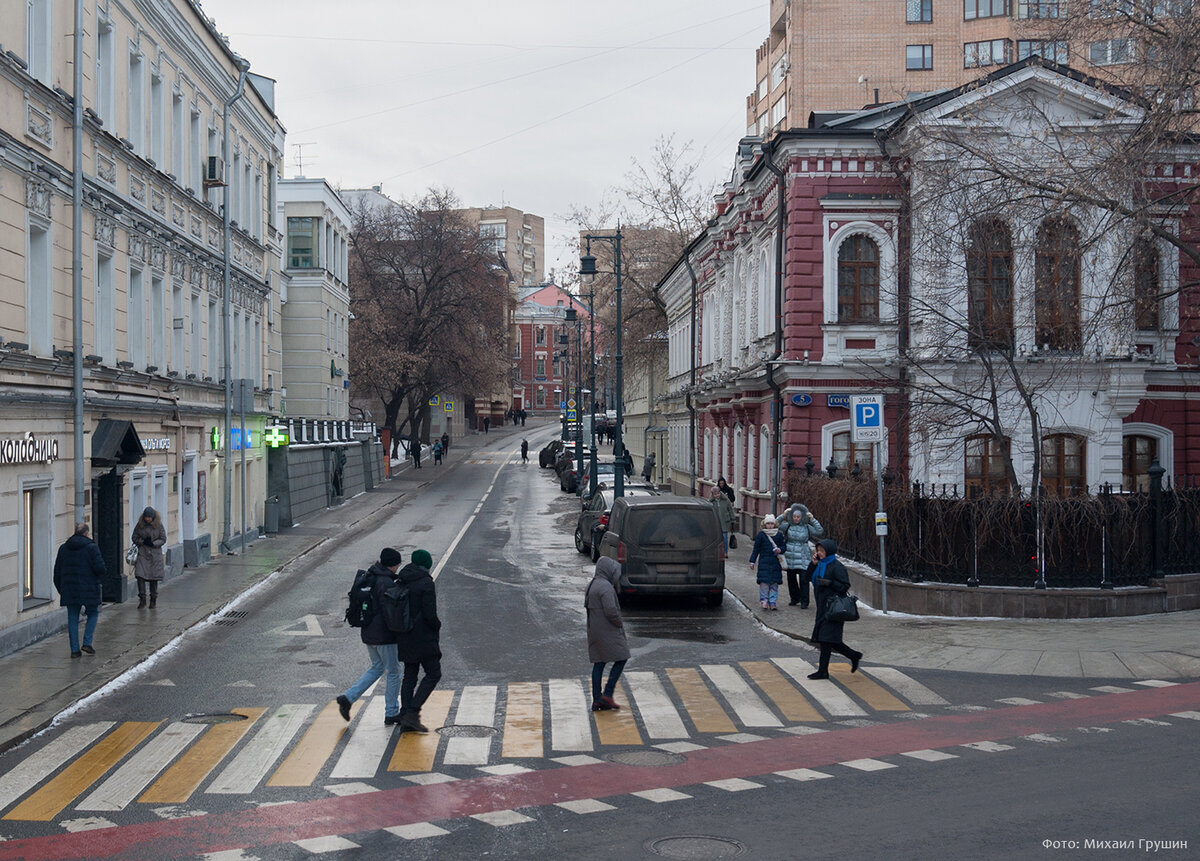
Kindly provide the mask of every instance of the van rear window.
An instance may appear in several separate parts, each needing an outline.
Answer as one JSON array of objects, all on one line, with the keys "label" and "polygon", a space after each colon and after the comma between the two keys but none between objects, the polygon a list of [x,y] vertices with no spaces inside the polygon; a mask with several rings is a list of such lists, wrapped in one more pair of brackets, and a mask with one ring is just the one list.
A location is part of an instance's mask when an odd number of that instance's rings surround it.
[{"label": "van rear window", "polygon": [[698,550],[720,539],[716,514],[697,509],[657,509],[631,510],[623,527],[622,537],[629,543],[643,547],[670,547],[682,550]]}]

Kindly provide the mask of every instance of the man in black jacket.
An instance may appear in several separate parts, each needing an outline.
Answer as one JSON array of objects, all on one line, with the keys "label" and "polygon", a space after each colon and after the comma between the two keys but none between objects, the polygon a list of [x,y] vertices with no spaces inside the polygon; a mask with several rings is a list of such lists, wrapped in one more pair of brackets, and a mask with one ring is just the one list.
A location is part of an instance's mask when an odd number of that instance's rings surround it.
[{"label": "man in black jacket", "polygon": [[[420,709],[441,679],[439,634],[441,623],[437,615],[435,586],[431,575],[432,557],[427,551],[420,549],[412,553],[412,561],[399,572],[398,579],[408,586],[410,615],[412,627],[408,632],[396,634],[397,652],[404,669],[401,691],[400,725],[402,730],[423,733],[430,731],[420,721]],[[418,686],[417,681],[420,670],[425,673]]]},{"label": "man in black jacket", "polygon": [[[60,605],[67,608],[69,641],[72,658],[79,658],[84,653],[95,655],[92,644],[102,597],[102,580],[107,570],[98,546],[89,536],[89,527],[85,522],[76,523],[74,534],[58,549],[53,574],[53,583],[60,596]],[[86,610],[87,617],[81,646],[79,636],[80,609]]]},{"label": "man in black jacket", "polygon": [[372,577],[372,603],[375,609],[370,621],[361,629],[361,639],[367,649],[372,664],[347,691],[336,699],[341,716],[348,722],[351,717],[351,705],[386,672],[385,689],[385,725],[394,725],[401,722],[398,700],[400,685],[400,669],[395,646],[397,635],[388,628],[381,610],[384,591],[395,582],[396,573],[402,562],[402,555],[392,547],[382,549],[379,562],[372,565],[368,572]]}]

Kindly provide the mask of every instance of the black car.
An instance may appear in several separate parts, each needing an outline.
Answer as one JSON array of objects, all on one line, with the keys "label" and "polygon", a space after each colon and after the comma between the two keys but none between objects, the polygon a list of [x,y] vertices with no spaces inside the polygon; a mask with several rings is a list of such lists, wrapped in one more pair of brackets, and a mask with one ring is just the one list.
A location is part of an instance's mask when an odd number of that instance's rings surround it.
[{"label": "black car", "polygon": [[563,448],[562,440],[554,439],[541,449],[539,453],[539,468],[553,467],[557,459]]},{"label": "black car", "polygon": [[564,447],[560,453],[555,463],[555,470],[559,479],[560,489],[564,492],[575,493],[578,489],[579,484],[576,472],[577,463],[574,447]]},{"label": "black car", "polygon": [[600,554],[615,559],[622,567],[617,592],[621,600],[640,595],[697,595],[705,598],[709,606],[718,607],[723,601],[725,577],[725,554],[722,531],[715,509],[709,501],[690,497],[661,495],[620,498],[613,503],[605,533],[600,542]]},{"label": "black car", "polygon": [[[606,526],[614,495],[614,490],[611,486],[601,483],[594,494],[582,500],[580,512],[574,534],[575,546],[580,553],[590,554],[593,562],[599,559],[599,544]],[[624,486],[623,492],[626,497],[633,497],[659,495],[659,491],[647,485],[636,484]]]}]

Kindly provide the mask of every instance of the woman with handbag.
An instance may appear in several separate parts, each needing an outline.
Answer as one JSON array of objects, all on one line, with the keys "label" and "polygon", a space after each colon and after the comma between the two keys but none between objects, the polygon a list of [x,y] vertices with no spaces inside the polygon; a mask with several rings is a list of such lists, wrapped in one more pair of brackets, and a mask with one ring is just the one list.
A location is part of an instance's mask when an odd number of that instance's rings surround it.
[{"label": "woman with handbag", "polygon": [[759,586],[760,602],[762,609],[776,610],[779,586],[783,581],[783,566],[785,562],[783,555],[783,537],[778,531],[776,521],[773,515],[768,514],[763,518],[761,530],[757,534],[749,560],[750,568],[756,571],[756,580]]},{"label": "woman with handbag", "polygon": [[158,583],[164,579],[164,564],[162,548],[166,543],[166,533],[159,514],[154,508],[148,506],[144,510],[132,532],[131,543],[138,548],[138,553],[134,566],[139,598],[138,609],[147,607],[147,584],[149,587],[149,607],[153,609],[157,602]]},{"label": "woman with handbag", "polygon": [[812,637],[812,642],[820,647],[819,669],[807,677],[811,679],[829,679],[828,668],[832,650],[850,659],[852,673],[857,671],[863,654],[847,646],[843,640],[843,621],[835,621],[830,618],[830,604],[833,598],[846,596],[850,587],[848,572],[836,556],[837,546],[833,539],[826,538],[817,542],[816,558],[817,564],[812,576],[816,606],[816,615]]}]

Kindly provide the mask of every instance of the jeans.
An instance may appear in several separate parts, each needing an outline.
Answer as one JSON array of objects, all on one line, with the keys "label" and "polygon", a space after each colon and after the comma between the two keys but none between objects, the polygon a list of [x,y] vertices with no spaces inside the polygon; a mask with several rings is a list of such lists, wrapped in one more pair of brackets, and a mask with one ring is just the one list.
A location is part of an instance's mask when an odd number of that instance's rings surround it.
[{"label": "jeans", "polygon": [[613,663],[610,672],[608,682],[601,691],[601,683],[606,662],[595,662],[593,666],[592,679],[593,701],[598,701],[603,696],[612,697],[626,662],[622,660]]},{"label": "jeans", "polygon": [[79,628],[80,613],[81,609],[86,611],[86,620],[82,645],[91,647],[97,624],[100,607],[98,604],[89,606],[83,605],[68,605],[67,608],[70,649],[72,653],[80,651]]},{"label": "jeans", "polygon": [[765,601],[769,606],[774,607],[777,602],[779,588],[778,584],[760,582],[758,584],[759,587],[760,601]]},{"label": "jeans", "polygon": [[392,717],[399,714],[398,697],[400,686],[400,667],[395,644],[374,645],[365,644],[373,663],[352,686],[343,694],[352,704],[373,684],[386,672],[385,687],[385,716]]},{"label": "jeans", "polygon": [[[402,713],[418,713],[441,678],[440,656],[424,659],[419,662],[405,663],[400,695]],[[420,670],[425,672],[418,686],[417,677]]]}]

